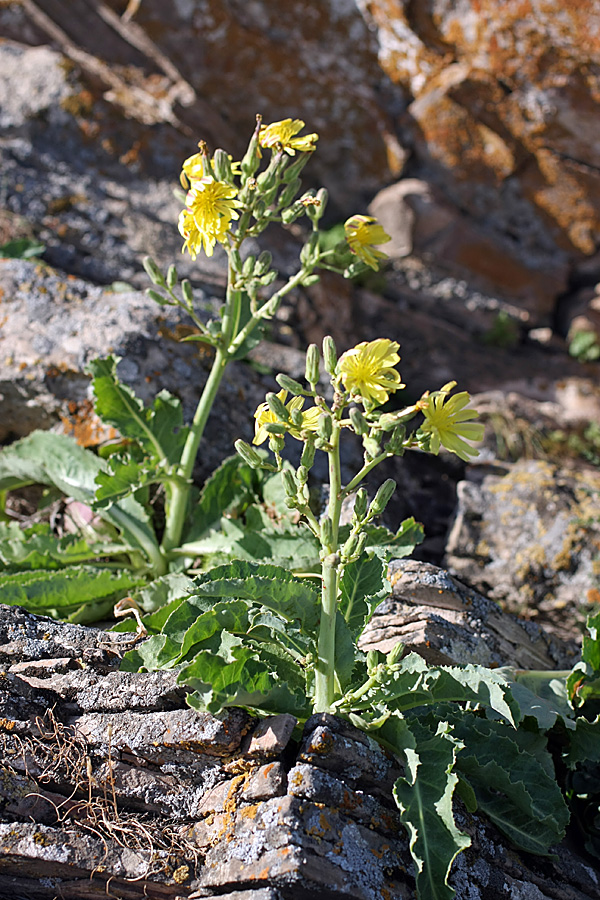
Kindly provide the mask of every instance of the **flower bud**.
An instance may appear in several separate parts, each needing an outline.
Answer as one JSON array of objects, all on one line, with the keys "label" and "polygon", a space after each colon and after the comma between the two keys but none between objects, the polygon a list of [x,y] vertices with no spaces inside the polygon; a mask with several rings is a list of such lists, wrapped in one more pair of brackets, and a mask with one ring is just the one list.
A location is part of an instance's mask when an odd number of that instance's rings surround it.
[{"label": "flower bud", "polygon": [[287,433],[287,429],[283,424],[275,423],[269,423],[264,426],[266,431],[271,435],[276,437],[283,436]]},{"label": "flower bud", "polygon": [[295,179],[285,186],[285,187],[281,193],[278,202],[279,206],[288,207],[300,189],[301,185],[301,179]]},{"label": "flower bud", "polygon": [[405,646],[402,642],[398,642],[386,656],[386,663],[387,667],[398,664],[400,662],[405,650]]},{"label": "flower bud", "polygon": [[328,197],[328,193],[325,188],[321,188],[317,193],[315,198],[315,202],[307,206],[306,213],[309,218],[313,223],[317,223],[323,215]]},{"label": "flower bud", "polygon": [[262,121],[262,116],[256,115],[256,126],[251,138],[245,154],[241,162],[241,168],[243,176],[247,179],[253,176],[259,166],[261,157],[259,143],[259,134]]},{"label": "flower bud", "polygon": [[237,272],[241,272],[243,264],[242,261],[241,256],[237,248],[232,248],[229,253],[229,258],[233,269]]},{"label": "flower bud", "polygon": [[319,235],[319,231],[313,231],[310,236],[306,244],[302,248],[300,255],[301,262],[305,265],[314,265],[317,260],[316,258],[318,253]]},{"label": "flower bud", "polygon": [[349,560],[353,556],[358,545],[359,538],[358,534],[355,533],[350,535],[350,536],[344,544],[342,548],[342,556]]},{"label": "flower bud", "polygon": [[354,502],[353,513],[353,517],[357,522],[361,522],[364,519],[367,512],[368,504],[368,495],[365,488],[360,488],[356,493]]},{"label": "flower bud", "polygon": [[256,261],[256,257],[252,255],[249,255],[244,262],[242,267],[242,271],[243,275],[248,276],[253,274]]},{"label": "flower bud", "polygon": [[372,459],[380,455],[380,447],[378,442],[372,438],[367,436],[363,436],[363,444],[366,454]]},{"label": "flower bud", "polygon": [[321,544],[325,547],[330,547],[333,543],[333,525],[331,519],[327,516],[322,519],[320,534]]},{"label": "flower bud", "polygon": [[290,409],[290,417],[293,425],[301,429],[303,422],[303,418],[302,411],[298,409]]},{"label": "flower bud", "polygon": [[267,203],[265,202],[263,198],[258,198],[254,203],[252,209],[252,214],[257,221],[261,219],[264,215],[267,207]]},{"label": "flower bud", "polygon": [[287,496],[296,498],[297,494],[297,484],[293,473],[288,469],[284,469],[282,472],[282,479],[285,491]]},{"label": "flower bud", "polygon": [[191,309],[193,306],[193,293],[190,281],[188,279],[184,279],[181,284],[181,288],[184,301],[188,308]]},{"label": "flower bud", "polygon": [[329,441],[332,435],[333,427],[332,419],[330,415],[326,413],[322,413],[319,417],[317,425],[317,433],[320,438],[326,441]]},{"label": "flower bud", "polygon": [[177,282],[177,271],[175,265],[171,264],[168,269],[166,279],[167,286],[171,289],[174,287]]},{"label": "flower bud", "polygon": [[257,452],[252,446],[241,440],[237,440],[234,445],[237,452],[243,461],[253,468],[257,468],[261,467],[263,461]]},{"label": "flower bud", "polygon": [[287,225],[291,224],[299,218],[304,212],[304,206],[297,200],[292,206],[282,211],[281,216],[282,222]]},{"label": "flower bud", "polygon": [[304,447],[301,458],[301,465],[309,470],[312,466],[314,461],[315,455],[315,445],[313,440],[308,440],[304,445]]},{"label": "flower bud", "polygon": [[300,283],[304,286],[309,286],[316,283],[320,280],[320,275],[311,273],[306,275],[302,278]]},{"label": "flower bud", "polygon": [[162,306],[171,305],[169,300],[164,297],[158,292],[152,289],[146,289],[146,294],[158,304]]},{"label": "flower bud", "polygon": [[406,428],[402,425],[397,425],[385,446],[385,450],[396,455],[403,455],[405,449],[404,444],[406,436]]},{"label": "flower bud", "polygon": [[280,398],[274,393],[266,393],[266,401],[270,411],[280,420],[284,422],[289,422],[290,418],[290,413]]},{"label": "flower bud", "polygon": [[271,270],[271,271],[264,275],[259,278],[260,284],[264,286],[268,286],[273,283],[276,279],[278,274],[275,270]]},{"label": "flower bud", "polygon": [[254,269],[254,274],[258,276],[265,275],[269,270],[272,264],[273,259],[272,254],[266,250],[260,253],[256,262]]},{"label": "flower bud", "polygon": [[304,151],[296,155],[298,156],[294,159],[287,157],[288,164],[283,174],[282,179],[286,184],[298,178],[302,170],[312,156],[312,151]]},{"label": "flower bud", "polygon": [[165,286],[165,280],[163,275],[158,266],[150,256],[146,256],[143,260],[143,266],[151,281],[156,285],[161,287]]},{"label": "flower bud", "polygon": [[369,650],[367,654],[366,665],[367,663],[367,672],[369,676],[373,676],[378,666],[380,665],[383,658],[383,654],[377,650]]},{"label": "flower bud", "polygon": [[304,395],[307,393],[301,384],[284,373],[276,375],[276,380],[280,387],[286,390],[291,394],[295,396]]},{"label": "flower bud", "polygon": [[326,371],[331,375],[335,374],[337,363],[337,351],[335,343],[333,339],[330,335],[325,335],[322,346],[324,363]]},{"label": "flower bud", "polygon": [[365,435],[369,433],[369,425],[360,409],[354,407],[349,410],[349,416],[353,430],[356,434]]},{"label": "flower bud", "polygon": [[227,153],[221,149],[217,149],[214,154],[212,162],[213,162],[213,167],[217,180],[223,182],[233,182],[233,176],[231,166],[231,162]]},{"label": "flower bud", "polygon": [[300,465],[297,470],[297,474],[298,482],[302,485],[306,484],[307,480],[308,480],[309,470],[306,466]]},{"label": "flower bud", "polygon": [[306,363],[305,376],[308,383],[314,385],[318,383],[320,376],[320,371],[319,367],[320,357],[318,348],[316,344],[310,344],[306,353]]},{"label": "flower bud", "polygon": [[369,517],[374,517],[382,514],[393,495],[396,489],[396,482],[392,479],[387,479],[379,488],[369,508]]}]

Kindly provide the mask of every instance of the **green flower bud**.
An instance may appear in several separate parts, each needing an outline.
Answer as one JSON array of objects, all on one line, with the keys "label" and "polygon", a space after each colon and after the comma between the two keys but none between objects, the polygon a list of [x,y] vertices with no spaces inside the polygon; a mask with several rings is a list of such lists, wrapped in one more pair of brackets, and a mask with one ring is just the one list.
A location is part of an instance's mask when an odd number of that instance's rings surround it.
[{"label": "green flower bud", "polygon": [[284,425],[277,423],[269,423],[264,426],[266,431],[271,435],[276,436],[283,436],[287,433],[287,429]]},{"label": "green flower bud", "polygon": [[260,159],[259,134],[262,121],[262,116],[256,115],[256,126],[245,154],[241,162],[241,168],[243,176],[247,179],[252,177],[260,165]]},{"label": "green flower bud", "polygon": [[313,223],[317,223],[323,215],[328,197],[328,193],[325,188],[321,188],[317,193],[314,203],[307,205],[306,212],[308,217]]},{"label": "green flower bud", "polygon": [[297,178],[293,180],[285,186],[280,195],[278,203],[279,206],[288,207],[300,189],[301,185],[301,180]]},{"label": "green flower bud", "polygon": [[319,232],[317,231],[313,231],[308,240],[301,250],[300,257],[301,262],[305,265],[314,265],[317,261],[318,254]]},{"label": "green flower bud", "polygon": [[217,180],[223,182],[233,182],[233,176],[231,166],[231,162],[227,153],[221,149],[217,149],[214,154],[213,159],[213,167]]},{"label": "green flower bud", "polygon": [[167,286],[172,289],[177,282],[177,271],[175,265],[171,264],[168,269],[166,279]]},{"label": "green flower bud", "polygon": [[292,472],[288,469],[284,469],[282,472],[282,479],[286,495],[296,498],[297,494],[298,487],[296,481],[296,480]]},{"label": "green flower bud", "polygon": [[344,544],[342,548],[342,556],[349,560],[353,556],[356,549],[358,545],[359,538],[358,534],[355,533],[350,535],[350,536]]},{"label": "green flower bud", "polygon": [[191,309],[193,306],[193,293],[190,281],[188,279],[184,279],[181,284],[181,288],[184,301],[188,308]]},{"label": "green flower bud", "polygon": [[324,363],[326,371],[331,375],[335,374],[337,363],[337,351],[335,343],[333,339],[330,335],[325,335],[322,346]]},{"label": "green flower bud", "polygon": [[297,409],[291,409],[290,412],[290,417],[293,425],[301,429],[303,422],[303,416],[301,410]]},{"label": "green flower bud", "polygon": [[256,257],[252,255],[249,255],[244,262],[242,267],[242,271],[243,275],[248,276],[253,274],[256,261]]},{"label": "green flower bud", "polygon": [[237,272],[241,272],[243,264],[242,261],[241,256],[238,249],[234,248],[229,251],[229,258],[231,262],[233,269]]},{"label": "green flower bud", "polygon": [[237,440],[234,445],[238,454],[242,459],[242,460],[253,468],[260,468],[263,462],[260,456],[252,446],[241,440]]},{"label": "green flower bud", "polygon": [[349,410],[349,416],[353,430],[356,434],[365,435],[369,433],[369,425],[360,409],[356,407],[354,407]]},{"label": "green flower bud", "polygon": [[374,440],[374,439],[367,436],[363,436],[363,445],[366,453],[372,460],[380,454],[380,447],[378,441]]},{"label": "green flower bud", "polygon": [[171,305],[170,301],[164,297],[158,292],[152,289],[145,289],[148,296],[161,306]]},{"label": "green flower bud", "polygon": [[297,220],[300,216],[304,214],[304,206],[297,200],[293,205],[281,212],[281,219],[284,224],[290,224]]},{"label": "green flower bud", "polygon": [[358,537],[358,542],[356,547],[354,553],[355,558],[359,558],[363,552],[367,544],[368,540],[368,536],[365,532],[361,532]]},{"label": "green flower bud", "polygon": [[405,650],[405,646],[402,642],[398,642],[386,656],[386,663],[388,667],[394,665],[398,664],[401,660]]},{"label": "green flower bud", "polygon": [[286,184],[296,179],[300,174],[312,155],[312,151],[303,151],[297,155],[295,159],[291,157],[287,156],[287,165],[282,177],[282,179]]},{"label": "green flower bud", "polygon": [[366,662],[367,666],[367,671],[369,676],[373,676],[377,668],[381,663],[383,659],[383,655],[380,651],[376,650],[370,650],[367,654],[367,658]]},{"label": "green flower bud", "polygon": [[331,547],[333,540],[333,525],[331,519],[326,516],[321,523],[320,537],[321,543],[324,547]]},{"label": "green flower bud", "polygon": [[280,420],[284,422],[289,422],[290,418],[290,413],[280,398],[274,393],[271,392],[267,393],[265,398],[270,411]]},{"label": "green flower bud", "polygon": [[297,477],[300,484],[303,485],[307,482],[309,474],[309,470],[306,466],[300,465],[297,471]]},{"label": "green flower bud", "polygon": [[320,368],[319,370],[320,357],[318,348],[316,344],[310,344],[306,353],[306,365],[305,376],[308,383],[315,386],[318,382],[320,377]]},{"label": "green flower bud", "polygon": [[393,495],[396,489],[396,482],[392,479],[387,479],[379,488],[369,508],[369,517],[371,518],[382,514]]},{"label": "green flower bud", "polygon": [[150,256],[146,256],[143,260],[143,265],[146,272],[152,282],[158,286],[164,287],[166,282],[163,275],[158,266]]},{"label": "green flower bud", "polygon": [[324,413],[319,416],[317,427],[317,433],[320,438],[328,442],[332,436],[333,426],[331,415]]},{"label": "green flower bud", "polygon": [[254,270],[254,274],[258,276],[266,274],[269,270],[272,264],[273,257],[269,251],[266,250],[261,252],[256,262]]},{"label": "green flower bud", "polygon": [[272,270],[259,278],[260,284],[264,286],[268,286],[276,280],[277,276],[277,271]]},{"label": "green flower bud", "polygon": [[265,202],[263,198],[258,198],[254,204],[252,210],[253,215],[256,220],[260,220],[264,215],[267,207],[267,203]]},{"label": "green flower bud", "polygon": [[305,389],[300,383],[283,373],[276,375],[276,380],[280,387],[286,390],[291,394],[295,396],[305,395],[306,393]]},{"label": "green flower bud", "polygon": [[353,517],[357,522],[361,522],[364,519],[367,512],[368,504],[368,495],[365,488],[360,488],[356,493],[354,502]]},{"label": "green flower bud", "polygon": [[301,458],[301,465],[309,469],[311,468],[314,462],[315,454],[315,445],[313,440],[308,440],[304,445],[304,447]]},{"label": "green flower bud", "polygon": [[303,277],[300,283],[304,286],[309,286],[316,283],[320,280],[320,275],[311,273]]},{"label": "green flower bud", "polygon": [[406,428],[402,425],[397,425],[385,446],[385,449],[389,452],[398,455],[403,455],[405,450],[404,443],[406,436]]}]

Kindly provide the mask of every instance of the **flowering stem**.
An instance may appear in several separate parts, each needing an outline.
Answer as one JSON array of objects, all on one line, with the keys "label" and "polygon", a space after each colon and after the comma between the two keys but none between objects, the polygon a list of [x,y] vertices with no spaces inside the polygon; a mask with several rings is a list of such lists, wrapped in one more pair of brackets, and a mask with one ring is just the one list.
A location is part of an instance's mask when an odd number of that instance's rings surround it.
[{"label": "flowering stem", "polygon": [[329,443],[331,448],[328,452],[329,467],[330,494],[327,514],[331,524],[331,532],[327,541],[322,543],[322,578],[321,609],[315,678],[314,712],[325,712],[331,708],[335,698],[335,632],[339,586],[339,570],[338,539],[342,493],[339,443],[341,427],[339,422],[335,421]]},{"label": "flowering stem", "polygon": [[370,471],[386,459],[387,459],[395,455],[390,451],[384,451],[365,465],[363,467],[347,485],[343,492],[343,497],[347,496],[357,487]]},{"label": "flowering stem", "polygon": [[213,364],[195,413],[182,454],[177,473],[178,477],[167,489],[167,511],[165,529],[161,546],[162,551],[166,553],[179,546],[184,524],[191,484],[191,478],[200,442],[219,387],[229,360],[229,353],[218,346]]}]

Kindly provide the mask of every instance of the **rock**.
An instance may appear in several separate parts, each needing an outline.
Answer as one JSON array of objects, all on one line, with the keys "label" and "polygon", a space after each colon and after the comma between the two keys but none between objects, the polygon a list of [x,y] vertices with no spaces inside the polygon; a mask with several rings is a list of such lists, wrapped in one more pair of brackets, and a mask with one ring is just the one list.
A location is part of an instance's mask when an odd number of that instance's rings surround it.
[{"label": "rock", "polygon": [[[424,181],[407,178],[385,188],[376,195],[369,207],[369,212],[377,218],[393,240],[382,247],[392,259],[412,255],[425,260],[439,271],[468,280],[470,289],[495,294],[517,307],[516,319],[529,327],[543,327],[551,322],[557,296],[566,289],[567,268],[564,262],[546,266],[536,271],[518,258],[509,242],[505,242],[443,199],[438,191]],[[492,327],[493,318],[503,306],[500,302],[495,310],[490,308],[483,319],[480,310],[464,309],[465,326],[475,331],[477,319],[473,323],[474,313],[483,321],[478,328],[482,332]]]},{"label": "rock", "polygon": [[586,615],[598,599],[596,585],[596,561],[600,525],[599,506],[600,476],[595,468],[561,466],[540,460],[521,460],[501,467],[470,469],[466,480],[459,484],[457,514],[448,538],[446,562],[452,572],[472,587],[500,603],[503,608],[537,622],[552,633],[579,637],[584,626]]},{"label": "rock", "polygon": [[408,651],[416,651],[432,665],[473,664],[494,668],[498,666],[512,666],[523,669],[561,670],[572,668],[580,654],[578,644],[550,636],[538,626],[502,612],[496,603],[466,586],[443,569],[430,564],[411,560],[396,560],[390,565],[391,596],[378,607],[361,640],[361,647],[366,651],[374,648],[386,653],[402,641]]},{"label": "rock", "polygon": [[[269,762],[251,759],[241,751],[248,736],[279,730],[277,718],[260,722],[237,709],[216,718],[191,712],[175,696],[167,710],[161,692],[135,713],[107,712],[108,703],[99,696],[97,708],[77,712],[63,679],[77,676],[78,697],[86,677],[93,688],[101,671],[93,660],[83,669],[67,664],[109,641],[130,638],[32,616],[17,608],[0,605],[0,633],[12,637],[3,647],[6,674],[0,678],[9,702],[3,702],[0,723],[0,896],[52,900],[58,893],[69,900],[100,900],[109,890],[125,900],[218,897],[230,900],[291,900],[319,896],[353,900],[412,900],[415,891],[407,840],[389,789],[399,771],[396,760],[365,734],[335,716],[317,715],[307,721],[300,746],[293,739]],[[562,896],[590,900],[597,895],[598,876],[592,865],[564,842],[550,859],[517,854],[483,817],[466,813],[459,802],[454,809],[458,826],[471,837],[472,846],[456,858],[450,878],[458,900],[481,896],[494,900],[527,896]],[[50,705],[44,713],[25,679],[43,673]],[[139,693],[149,695],[148,674],[111,673],[125,678],[125,692],[139,680]],[[32,636],[47,633],[46,650],[46,665],[38,666]]]}]

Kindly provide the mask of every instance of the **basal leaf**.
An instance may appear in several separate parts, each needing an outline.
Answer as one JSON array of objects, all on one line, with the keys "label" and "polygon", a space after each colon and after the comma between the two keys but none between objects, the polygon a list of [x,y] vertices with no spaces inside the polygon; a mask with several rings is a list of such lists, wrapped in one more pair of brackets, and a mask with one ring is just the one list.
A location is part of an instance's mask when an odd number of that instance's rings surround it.
[{"label": "basal leaf", "polygon": [[157,396],[151,408],[146,407],[129,386],[125,385],[119,381],[116,370],[119,358],[110,356],[104,359],[95,359],[88,364],[88,369],[93,377],[93,385],[96,412],[103,421],[116,427],[123,436],[138,442],[147,454],[159,462],[165,460],[170,464],[178,463],[187,432],[183,424],[183,415],[180,401],[165,391],[161,391]]},{"label": "basal leaf", "polygon": [[542,764],[538,759],[539,747],[535,755],[520,746],[514,730],[500,722],[466,714],[455,725],[455,734],[465,743],[457,758],[457,768],[467,779],[475,791],[480,808],[512,842],[525,851],[540,854],[547,854],[551,846],[562,839],[569,819],[569,813],[555,777],[549,774],[549,760]]},{"label": "basal leaf", "polygon": [[[95,479],[100,471],[106,471],[106,463],[89,450],[79,446],[71,437],[53,432],[36,431],[0,451],[0,490],[13,488],[20,485],[35,483],[55,486],[65,495],[91,506],[96,488]],[[155,561],[158,557],[158,546],[145,509],[133,497],[127,497],[114,504],[110,509],[98,511],[100,516],[118,528],[128,544],[143,551],[150,560]]]},{"label": "basal leaf", "polygon": [[265,710],[272,714],[287,713],[305,718],[309,713],[308,702],[303,692],[296,692],[261,660],[256,658],[255,651],[249,647],[238,647],[235,659],[227,660],[217,654],[202,651],[179,674],[178,681],[195,691],[187,697],[187,702],[194,708],[214,713],[231,706],[240,706],[257,710]]},{"label": "basal leaf", "polygon": [[569,768],[573,769],[580,763],[590,762],[600,764],[600,715],[593,722],[581,717],[577,718],[575,731],[569,734],[569,748],[565,756],[565,761]]},{"label": "basal leaf", "polygon": [[49,524],[42,523],[23,529],[16,522],[4,523],[0,522],[0,563],[10,571],[29,569],[55,569],[90,561],[110,553],[123,553],[130,549],[126,545],[110,544],[106,545],[98,544],[89,545],[79,534],[69,534],[59,537],[53,534]]},{"label": "basal leaf", "polygon": [[81,607],[104,598],[116,598],[121,594],[140,584],[140,579],[130,572],[80,565],[58,570],[38,570],[0,574],[0,592],[1,602],[8,605],[19,605],[37,614],[56,615],[64,618]]},{"label": "basal leaf", "polygon": [[115,456],[110,457],[107,461],[108,470],[99,472],[96,478],[97,485],[93,507],[97,511],[111,507],[117,501],[134,493],[142,487],[155,483],[160,480],[160,472],[147,461],[141,463],[128,456]]},{"label": "basal leaf", "polygon": [[409,835],[409,848],[415,864],[417,888],[420,900],[449,900],[456,894],[447,882],[451,866],[457,854],[470,845],[470,838],[456,827],[452,810],[452,799],[458,779],[454,769],[457,752],[462,745],[452,736],[448,724],[441,721],[436,732],[424,728],[417,722],[411,722],[410,729],[415,739],[415,749],[408,748],[403,751],[407,766],[406,777],[399,778],[394,787],[394,796],[400,811],[401,819]]},{"label": "basal leaf", "polygon": [[267,564],[256,564],[239,560],[226,565],[217,567],[194,579],[195,591],[199,596],[218,598],[230,597],[256,602],[277,613],[290,621],[298,620],[307,633],[313,632],[318,623],[319,609],[318,597],[315,589],[304,580],[297,580],[287,569]]},{"label": "basal leaf", "polygon": [[376,608],[389,594],[389,584],[386,577],[386,565],[378,556],[363,553],[359,559],[345,566],[340,582],[340,599],[339,608],[352,635],[355,639],[361,634]]}]

